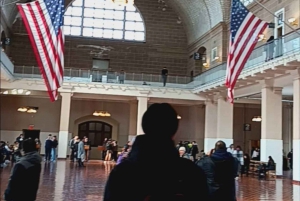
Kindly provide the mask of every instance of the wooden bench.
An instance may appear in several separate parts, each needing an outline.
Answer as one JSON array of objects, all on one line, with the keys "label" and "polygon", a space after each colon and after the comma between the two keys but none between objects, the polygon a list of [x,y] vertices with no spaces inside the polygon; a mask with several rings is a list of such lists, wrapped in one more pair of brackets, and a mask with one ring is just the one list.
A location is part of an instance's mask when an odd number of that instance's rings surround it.
[{"label": "wooden bench", "polygon": [[[269,163],[265,162],[252,160],[250,160],[249,171],[248,170],[249,175],[251,175],[258,178],[259,176],[259,166],[264,165],[268,166],[266,165]],[[269,180],[275,180],[276,178],[276,162],[275,165],[275,170],[268,170],[266,173],[266,179]]]}]

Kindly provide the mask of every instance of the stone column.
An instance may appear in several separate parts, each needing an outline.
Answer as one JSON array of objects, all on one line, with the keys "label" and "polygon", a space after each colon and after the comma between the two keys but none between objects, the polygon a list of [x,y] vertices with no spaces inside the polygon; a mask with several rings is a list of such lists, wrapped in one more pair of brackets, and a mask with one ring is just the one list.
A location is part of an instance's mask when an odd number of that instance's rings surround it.
[{"label": "stone column", "polygon": [[133,137],[137,135],[137,102],[135,101],[133,102],[128,103],[130,104],[130,113],[129,126],[129,130],[128,141],[131,141]]},{"label": "stone column", "polygon": [[67,92],[64,92],[60,93],[62,97],[61,106],[60,124],[58,148],[58,158],[66,159],[67,155],[68,145],[69,141],[68,137],[69,133],[69,129],[70,113],[71,101],[72,93]]},{"label": "stone column", "polygon": [[226,96],[219,95],[217,98],[217,104],[218,102],[217,111],[217,136],[218,140],[221,140],[225,142],[227,147],[234,143],[233,142],[233,104],[232,104],[226,100],[228,99],[224,97]]},{"label": "stone column", "polygon": [[261,109],[262,109],[261,142],[261,161],[268,162],[268,157],[271,156],[274,160],[276,164],[276,175],[282,175],[283,159],[283,152],[282,129],[282,88],[274,87],[264,87],[262,90],[262,104]]},{"label": "stone column", "polygon": [[218,108],[216,103],[212,101],[206,101],[205,112],[205,122],[204,141],[204,149],[205,153],[209,152],[210,150],[214,148],[215,144],[217,141],[217,114]]},{"label": "stone column", "polygon": [[294,79],[293,84],[293,180],[298,181],[300,181],[300,159],[299,161],[300,155],[300,68],[299,71],[299,76]]},{"label": "stone column", "polygon": [[137,117],[137,127],[136,132],[137,130],[136,134],[139,135],[144,134],[144,132],[142,128],[142,118],[148,107],[148,98],[146,97],[138,97],[137,100],[138,100]]}]

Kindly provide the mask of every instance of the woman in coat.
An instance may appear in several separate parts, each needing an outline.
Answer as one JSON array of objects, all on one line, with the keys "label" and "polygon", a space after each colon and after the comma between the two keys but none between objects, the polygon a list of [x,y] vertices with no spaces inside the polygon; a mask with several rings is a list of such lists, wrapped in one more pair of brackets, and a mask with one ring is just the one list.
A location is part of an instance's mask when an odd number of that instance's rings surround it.
[{"label": "woman in coat", "polygon": [[79,139],[78,138],[79,143],[78,144],[77,156],[78,162],[79,167],[84,167],[84,164],[83,164],[85,157],[84,142]]}]

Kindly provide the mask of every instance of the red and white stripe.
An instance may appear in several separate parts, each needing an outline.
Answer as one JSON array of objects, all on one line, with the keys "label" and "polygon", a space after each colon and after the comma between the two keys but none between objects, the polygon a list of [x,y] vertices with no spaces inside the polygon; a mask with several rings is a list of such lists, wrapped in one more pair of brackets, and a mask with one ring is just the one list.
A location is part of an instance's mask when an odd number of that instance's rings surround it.
[{"label": "red and white stripe", "polygon": [[232,104],[234,99],[233,94],[234,87],[239,76],[257,43],[259,35],[263,33],[268,24],[256,17],[251,13],[249,12],[246,17],[236,34],[235,38],[233,43],[230,35],[230,42],[228,58],[227,63],[226,81],[226,85],[228,88],[228,99]]},{"label": "red and white stripe", "polygon": [[36,1],[28,3],[24,4],[17,4],[17,6],[21,15],[29,36],[37,61],[39,67],[42,75],[44,79],[51,101],[57,100],[58,96],[58,88],[62,85],[63,79],[64,57],[64,39],[63,30],[61,26],[58,36],[56,34],[52,22],[44,1]]}]

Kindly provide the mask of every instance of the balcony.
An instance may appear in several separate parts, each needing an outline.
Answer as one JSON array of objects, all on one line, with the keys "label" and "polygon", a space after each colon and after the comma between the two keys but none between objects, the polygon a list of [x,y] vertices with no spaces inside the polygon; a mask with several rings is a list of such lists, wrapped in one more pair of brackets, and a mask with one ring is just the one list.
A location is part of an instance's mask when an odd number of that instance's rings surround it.
[{"label": "balcony", "polygon": [[[13,77],[14,66],[13,64],[6,54],[2,49],[2,51],[0,50],[0,56],[1,70],[1,79],[9,80],[13,80],[14,76]],[[3,48],[0,48],[1,49]]]},{"label": "balcony", "polygon": [[[239,77],[242,78],[272,68],[276,65],[286,65],[289,61],[300,60],[300,30],[298,30],[299,33],[295,32],[290,33],[281,38],[274,40],[273,44],[271,43],[267,43],[254,49],[244,68]],[[223,63],[199,75],[194,78],[194,86],[195,92],[204,91],[219,86],[223,86],[225,83],[226,70],[227,64]]]}]

